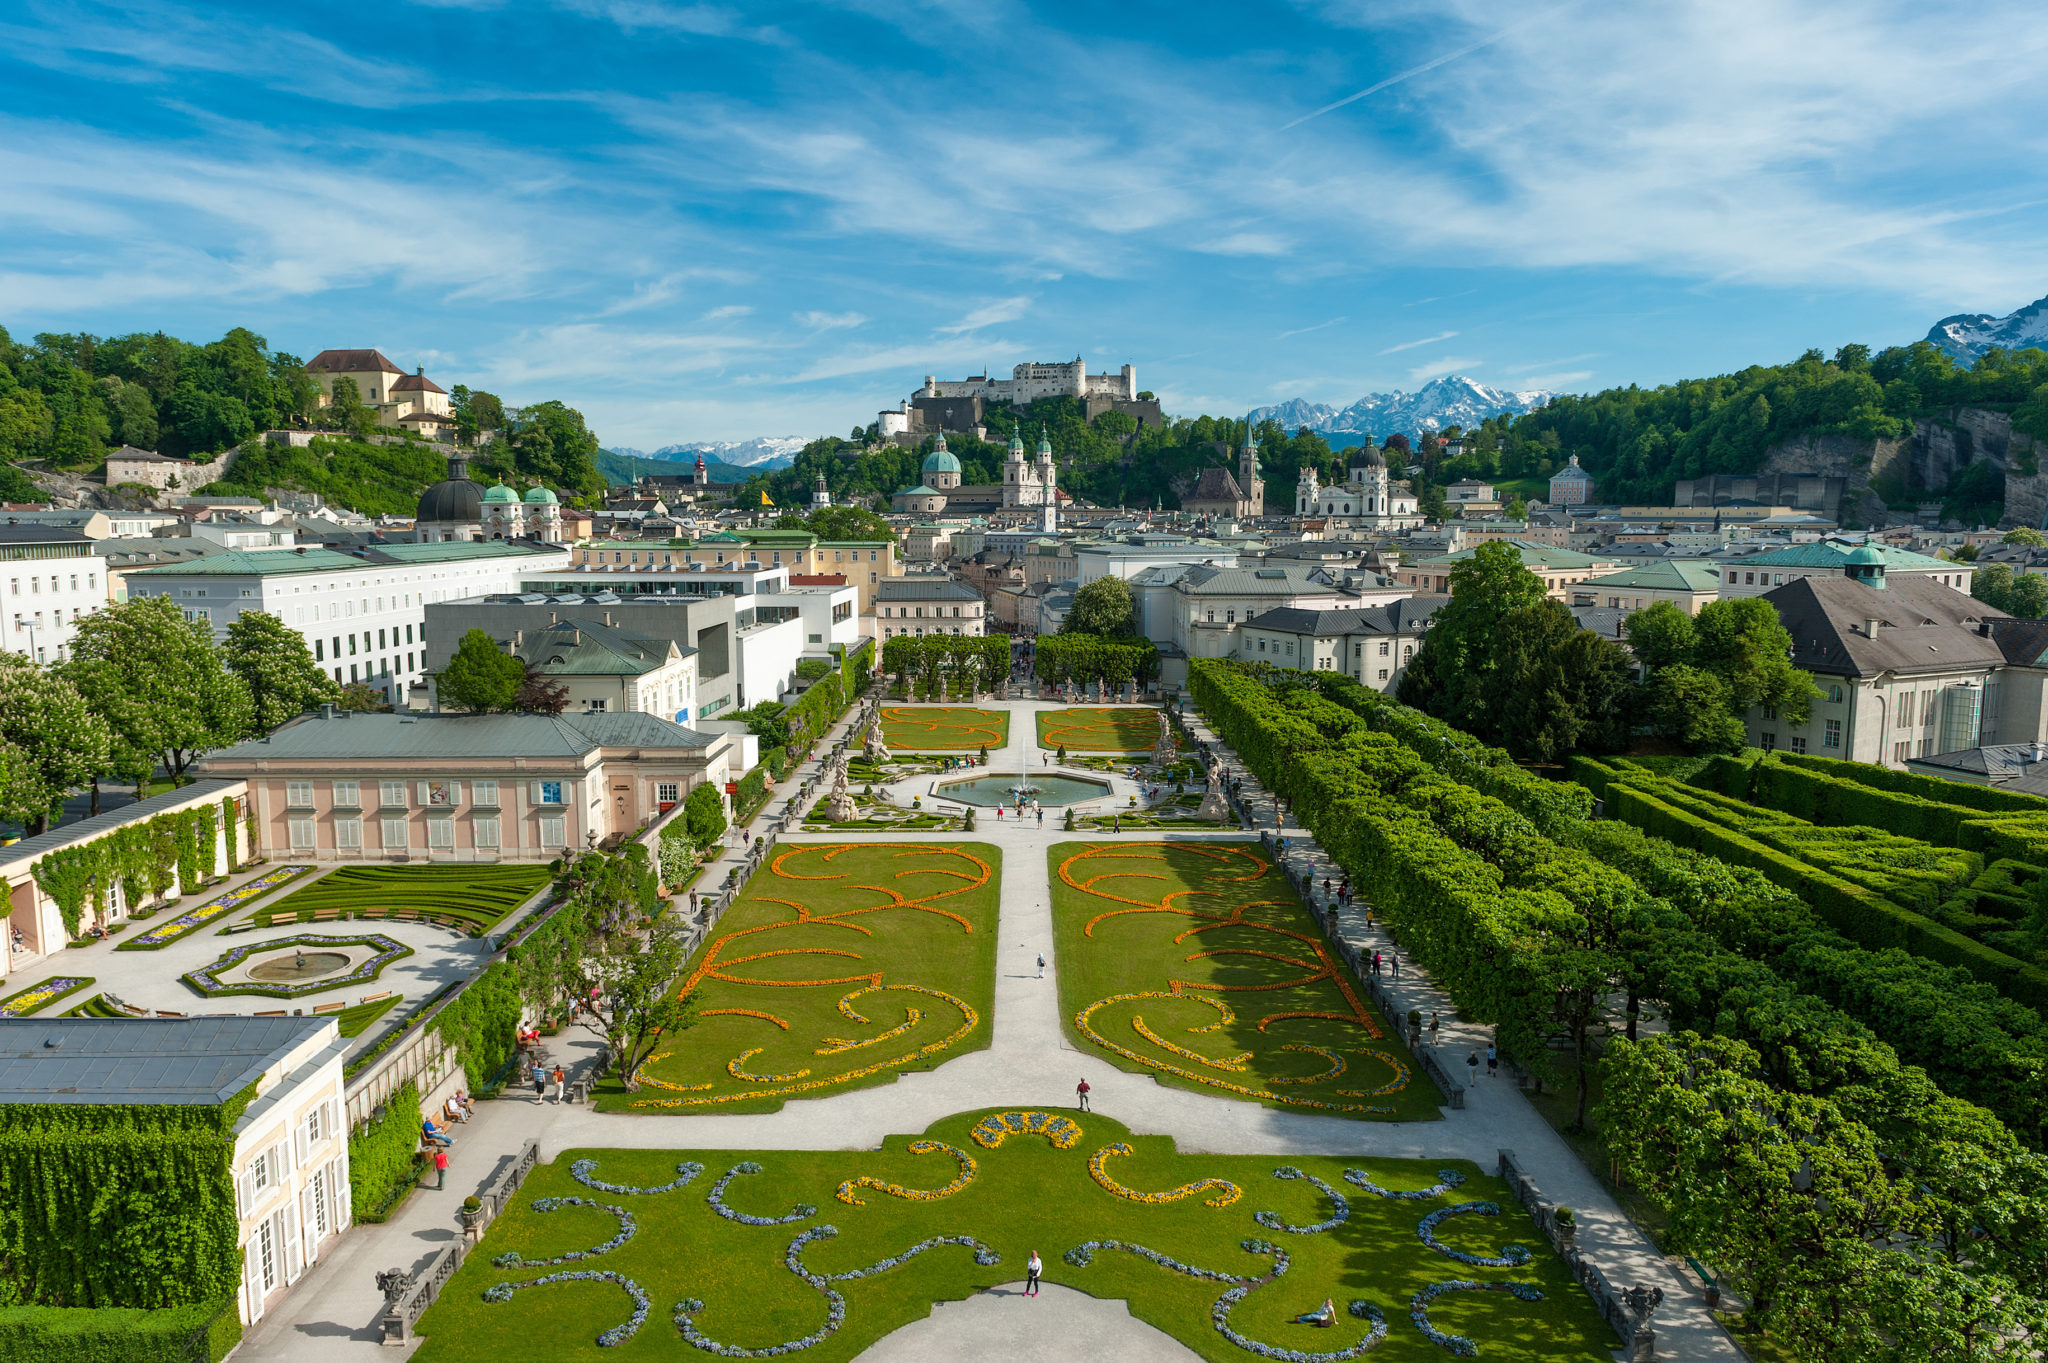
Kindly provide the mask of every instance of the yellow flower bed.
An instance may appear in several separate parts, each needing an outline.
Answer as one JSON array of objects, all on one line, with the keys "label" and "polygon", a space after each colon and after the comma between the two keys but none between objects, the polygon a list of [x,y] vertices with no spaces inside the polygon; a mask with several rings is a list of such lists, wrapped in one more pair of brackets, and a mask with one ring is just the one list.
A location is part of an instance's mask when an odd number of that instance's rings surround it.
[{"label": "yellow flower bed", "polygon": [[1226,1207],[1238,1201],[1242,1192],[1237,1184],[1221,1178],[1204,1178],[1165,1192],[1141,1193],[1116,1181],[1105,1169],[1107,1157],[1113,1154],[1131,1155],[1132,1147],[1122,1141],[1103,1147],[1091,1156],[1088,1164],[1089,1172],[1097,1184],[1117,1196],[1143,1204],[1167,1204],[1213,1189],[1215,1196],[1206,1200],[1206,1205],[1216,1208]]},{"label": "yellow flower bed", "polygon": [[942,1152],[952,1155],[960,1164],[960,1173],[951,1183],[934,1190],[911,1189],[867,1175],[841,1182],[836,1193],[837,1200],[852,1205],[866,1205],[865,1200],[855,1195],[855,1188],[867,1188],[909,1201],[935,1201],[948,1197],[964,1188],[974,1180],[979,1166],[974,1158],[959,1148],[933,1140],[918,1140],[910,1142],[908,1149],[911,1154]]},{"label": "yellow flower bed", "polygon": [[1011,1111],[985,1116],[970,1131],[971,1138],[984,1148],[995,1149],[1010,1135],[1044,1135],[1056,1149],[1068,1149],[1077,1144],[1084,1131],[1069,1118],[1040,1111]]}]

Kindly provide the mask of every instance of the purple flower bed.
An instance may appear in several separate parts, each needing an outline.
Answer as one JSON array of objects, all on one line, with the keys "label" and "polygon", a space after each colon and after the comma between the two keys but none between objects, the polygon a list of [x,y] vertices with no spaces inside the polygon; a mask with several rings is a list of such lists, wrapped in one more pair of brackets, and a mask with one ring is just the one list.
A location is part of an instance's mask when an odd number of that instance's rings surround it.
[{"label": "purple flower bed", "polygon": [[810,1204],[796,1204],[789,1213],[777,1218],[764,1218],[741,1212],[727,1206],[723,1200],[724,1190],[737,1175],[761,1173],[762,1165],[749,1161],[736,1165],[717,1180],[707,1195],[707,1203],[721,1216],[747,1225],[758,1226],[775,1226],[803,1220],[816,1215],[818,1209]]},{"label": "purple flower bed", "polygon": [[1444,1333],[1434,1327],[1427,1316],[1427,1306],[1439,1296],[1456,1291],[1506,1291],[1523,1301],[1540,1301],[1545,1294],[1533,1284],[1512,1282],[1484,1283],[1472,1280],[1450,1280],[1429,1285],[1412,1296],[1410,1306],[1411,1320],[1427,1338],[1455,1356],[1474,1357],[1479,1351],[1475,1342],[1466,1337]]},{"label": "purple flower bed", "polygon": [[94,977],[53,977],[0,1000],[0,1020],[24,1017],[94,983]]},{"label": "purple flower bed", "polygon": [[630,1340],[645,1321],[650,1310],[650,1302],[646,1293],[634,1280],[609,1270],[576,1270],[548,1275],[524,1282],[497,1284],[483,1292],[484,1300],[496,1303],[510,1301],[515,1291],[523,1288],[560,1282],[596,1280],[617,1283],[634,1301],[634,1310],[628,1322],[605,1331],[594,1341],[601,1347],[613,1347]]},{"label": "purple flower bed", "polygon": [[309,865],[287,865],[210,899],[205,903],[118,945],[116,950],[144,950],[157,949],[222,916],[313,868]]},{"label": "purple flower bed", "polygon": [[1421,1201],[1442,1195],[1466,1182],[1466,1175],[1450,1169],[1439,1170],[1439,1183],[1421,1190],[1398,1192],[1385,1189],[1376,1184],[1364,1170],[1349,1169],[1342,1174],[1345,1180],[1378,1197],[1396,1200]]},{"label": "purple flower bed", "polygon": [[818,1330],[798,1339],[754,1349],[722,1343],[700,1332],[693,1317],[704,1309],[703,1301],[690,1297],[677,1304],[672,1316],[687,1343],[720,1357],[741,1358],[775,1357],[799,1352],[822,1342],[843,1325],[846,1312],[845,1298],[831,1287],[831,1283],[861,1278],[887,1271],[933,1248],[951,1244],[972,1247],[976,1263],[988,1266],[1002,1262],[999,1255],[987,1246],[969,1236],[939,1236],[922,1241],[890,1257],[864,1267],[831,1274],[818,1274],[807,1269],[801,1258],[803,1247],[812,1241],[836,1237],[838,1228],[828,1224],[804,1230],[790,1243],[785,1256],[785,1267],[827,1298],[828,1319]]},{"label": "purple flower bed", "polygon": [[614,1184],[598,1180],[593,1176],[598,1162],[588,1159],[574,1161],[570,1169],[571,1176],[586,1186],[599,1191],[623,1195],[648,1195],[664,1193],[686,1186],[704,1171],[704,1165],[693,1162],[680,1163],[675,1167],[679,1177],[666,1184],[645,1188]]},{"label": "purple flower bed", "polygon": [[1327,1220],[1304,1226],[1286,1224],[1276,1212],[1261,1211],[1254,1214],[1255,1221],[1266,1228],[1291,1234],[1313,1234],[1329,1231],[1348,1220],[1350,1208],[1349,1200],[1321,1180],[1290,1166],[1282,1166],[1272,1171],[1276,1179],[1306,1181],[1321,1191],[1334,1204],[1334,1212]]},{"label": "purple flower bed", "polygon": [[1485,1267],[1517,1267],[1528,1262],[1532,1256],[1526,1247],[1514,1244],[1507,1245],[1498,1256],[1479,1256],[1452,1249],[1439,1242],[1434,1235],[1435,1227],[1448,1218],[1464,1215],[1500,1216],[1500,1205],[1491,1201],[1474,1201],[1443,1208],[1426,1216],[1418,1226],[1418,1234],[1425,1244],[1437,1252],[1464,1264]]},{"label": "purple flower bed", "polygon": [[[340,937],[300,934],[234,947],[207,966],[180,977],[196,991],[205,996],[246,994],[283,998],[295,998],[374,980],[386,965],[412,953],[412,949],[382,933]],[[223,983],[218,977],[255,955],[297,945],[317,949],[351,945],[375,946],[378,952],[342,974],[294,983]]]}]

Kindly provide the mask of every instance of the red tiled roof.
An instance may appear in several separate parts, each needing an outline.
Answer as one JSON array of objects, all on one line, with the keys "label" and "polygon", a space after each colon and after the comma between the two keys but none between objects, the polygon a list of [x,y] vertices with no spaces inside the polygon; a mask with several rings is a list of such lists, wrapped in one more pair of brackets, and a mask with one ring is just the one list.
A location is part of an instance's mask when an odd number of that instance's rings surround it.
[{"label": "red tiled roof", "polygon": [[393,393],[419,391],[424,392],[441,393],[445,395],[446,391],[421,374],[414,374],[402,378],[390,385],[389,391]]},{"label": "red tiled roof", "polygon": [[354,373],[365,372],[383,372],[400,374],[404,372],[393,362],[376,349],[335,350],[323,350],[306,363],[305,368],[310,372]]}]

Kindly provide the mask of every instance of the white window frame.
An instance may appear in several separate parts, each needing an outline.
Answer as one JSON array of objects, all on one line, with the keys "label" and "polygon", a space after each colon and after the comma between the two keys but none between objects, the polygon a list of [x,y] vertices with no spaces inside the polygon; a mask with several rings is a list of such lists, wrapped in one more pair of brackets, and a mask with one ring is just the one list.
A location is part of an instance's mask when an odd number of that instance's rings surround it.
[{"label": "white window frame", "polygon": [[314,849],[316,845],[316,822],[312,814],[294,814],[287,819],[290,846],[295,851]]},{"label": "white window frame", "polygon": [[313,781],[287,781],[286,786],[286,803],[288,808],[297,809],[309,809],[314,806]]},{"label": "white window frame", "polygon": [[362,822],[359,816],[337,817],[334,822],[335,836],[335,844],[338,849],[360,850],[362,846]]},{"label": "white window frame", "polygon": [[332,804],[337,809],[360,809],[360,782],[351,780],[347,781],[338,780],[332,783]]},{"label": "white window frame", "polygon": [[448,850],[453,848],[454,844],[453,830],[455,821],[452,816],[427,818],[427,846],[433,850]]},{"label": "white window frame", "polygon": [[380,819],[380,831],[382,844],[385,850],[404,849],[409,848],[409,821],[400,815]]},{"label": "white window frame", "polygon": [[471,803],[475,806],[497,806],[499,802],[499,783],[495,780],[476,780],[471,782]]},{"label": "white window frame", "polygon": [[406,789],[406,782],[402,780],[394,781],[379,781],[380,808],[409,808]]},{"label": "white window frame", "polygon": [[540,819],[540,840],[542,848],[558,848],[567,846],[567,822],[565,816],[547,816]]},{"label": "white window frame", "polygon": [[501,826],[499,816],[493,813],[486,815],[476,815],[472,817],[472,829],[474,845],[480,850],[496,850],[501,846],[500,835]]}]

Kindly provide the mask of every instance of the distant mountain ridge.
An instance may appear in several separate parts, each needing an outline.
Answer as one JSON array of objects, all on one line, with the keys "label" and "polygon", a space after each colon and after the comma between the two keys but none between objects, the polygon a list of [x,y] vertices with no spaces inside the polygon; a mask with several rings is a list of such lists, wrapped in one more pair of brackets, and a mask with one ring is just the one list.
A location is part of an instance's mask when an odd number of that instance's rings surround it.
[{"label": "distant mountain ridge", "polygon": [[632,458],[677,461],[691,464],[701,452],[708,464],[718,463],[759,471],[787,468],[793,461],[793,456],[810,442],[806,437],[758,437],[742,441],[711,442],[707,441],[689,442],[667,445],[650,452],[628,447],[609,447],[613,453]]},{"label": "distant mountain ridge", "polygon": [[1925,340],[1944,350],[1964,365],[1971,365],[1987,350],[1993,347],[2016,350],[2032,347],[2048,349],[2048,297],[2044,297],[2001,318],[1985,314],[1959,314],[1944,318],[1931,327]]},{"label": "distant mountain ridge", "polygon": [[1414,393],[1400,392],[1370,394],[1344,408],[1297,399],[1253,410],[1253,421],[1272,419],[1291,431],[1306,427],[1327,435],[1383,438],[1394,433],[1414,434],[1453,425],[1469,428],[1496,414],[1520,415],[1544,406],[1557,395],[1547,390],[1514,391],[1492,388],[1460,374],[1432,380]]}]

